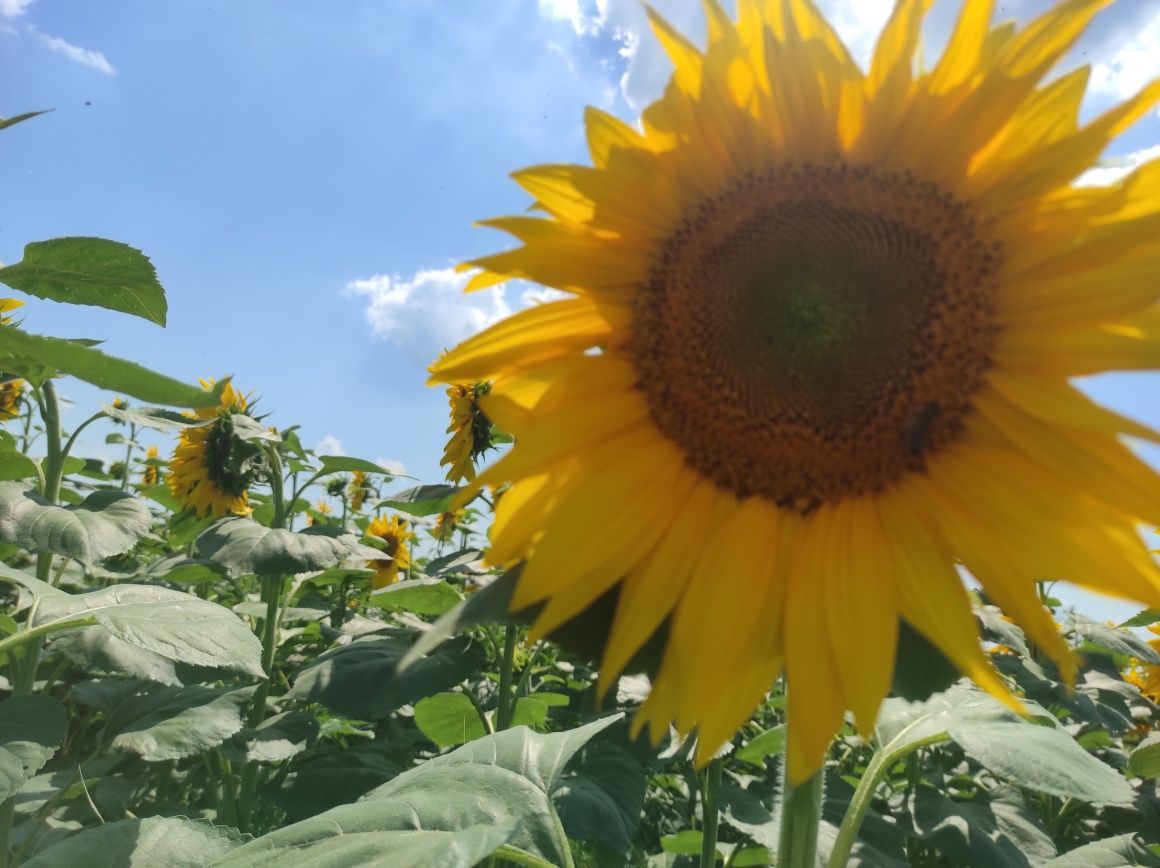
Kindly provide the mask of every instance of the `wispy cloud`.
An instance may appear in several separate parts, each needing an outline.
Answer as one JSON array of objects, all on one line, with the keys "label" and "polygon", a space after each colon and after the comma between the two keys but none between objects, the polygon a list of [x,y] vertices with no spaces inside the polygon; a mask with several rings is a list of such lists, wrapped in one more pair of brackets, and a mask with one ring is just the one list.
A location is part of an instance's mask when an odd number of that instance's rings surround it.
[{"label": "wispy cloud", "polygon": [[413,360],[424,367],[432,362],[441,352],[511,313],[503,288],[497,287],[468,294],[463,291],[470,275],[446,268],[422,270],[410,277],[381,274],[349,282],[344,294],[367,299],[365,316],[375,335],[399,347]]},{"label": "wispy cloud", "polygon": [[[44,33],[30,26],[29,30],[47,47],[54,52],[62,54],[70,60],[79,64],[96,70],[106,75],[114,76],[116,71],[103,53],[83,48],[72,44],[61,38]],[[22,0],[13,0],[18,3]]]},{"label": "wispy cloud", "polygon": [[1124,34],[1124,40],[1112,44],[1109,56],[1093,64],[1091,82],[1093,92],[1121,99],[1132,96],[1157,76],[1160,51],[1160,8],[1154,8],[1149,14]]},{"label": "wispy cloud", "polygon": [[0,18],[14,18],[22,15],[25,11],[35,0],[0,0]]},{"label": "wispy cloud", "polygon": [[314,452],[319,455],[337,455],[341,456],[346,454],[344,446],[341,440],[333,434],[326,434],[314,445]]},{"label": "wispy cloud", "polygon": [[1145,163],[1160,158],[1160,145],[1155,145],[1150,147],[1136,151],[1120,157],[1109,158],[1102,161],[1100,166],[1084,172],[1075,182],[1075,186],[1104,186],[1112,184],[1120,180]]}]

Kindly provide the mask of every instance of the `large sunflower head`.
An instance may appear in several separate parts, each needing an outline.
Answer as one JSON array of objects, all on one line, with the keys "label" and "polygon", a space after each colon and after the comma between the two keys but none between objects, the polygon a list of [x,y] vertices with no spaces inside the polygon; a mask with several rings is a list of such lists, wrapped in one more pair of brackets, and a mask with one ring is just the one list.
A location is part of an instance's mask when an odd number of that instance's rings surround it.
[{"label": "large sunflower head", "polygon": [[394,515],[389,517],[378,516],[368,526],[366,531],[367,535],[378,538],[384,544],[383,548],[388,558],[370,562],[375,571],[372,581],[374,587],[379,588],[385,587],[398,580],[400,572],[404,572],[410,567],[410,554],[408,543],[416,537],[410,529],[407,521]]},{"label": "large sunflower head", "polygon": [[480,474],[474,486],[508,481],[491,533],[491,562],[526,560],[512,606],[544,602],[532,636],[544,635],[615,587],[618,605],[601,661],[606,685],[666,621],[664,658],[636,722],[653,732],[700,730],[697,758],[705,762],[748,716],[780,672],[787,674],[789,779],[796,785],[815,771],[847,708],[867,733],[890,683],[901,617],[988,690],[1018,708],[984,654],[957,566],[964,564],[994,600],[1071,674],[1073,657],[1035,593],[1035,578],[1063,578],[1157,605],[1160,580],[1135,528],[1160,521],[1159,478],[1119,440],[1124,433],[1156,440],[1156,433],[1094,404],[1068,382],[1074,375],[1160,366],[1160,161],[1145,165],[1113,188],[1078,188],[1072,183],[1160,94],[1159,84],[1083,126],[1078,120],[1089,70],[1046,78],[1106,0],[1064,1],[1023,28],[992,24],[993,0],[968,0],[941,57],[929,67],[916,62],[928,0],[898,0],[864,73],[810,0],[740,0],[737,22],[708,0],[708,42],[702,51],[653,14],[653,28],[676,68],[665,93],[633,127],[593,108],[585,115],[592,165],[544,165],[515,173],[539,214],[486,221],[523,245],[474,261],[473,289],[517,276],[562,290],[572,297],[524,311],[470,339],[433,365],[434,381],[491,380],[482,408],[517,441],[511,453]]},{"label": "large sunflower head", "polygon": [[[199,409],[189,414],[207,423],[182,429],[170,463],[169,485],[173,494],[185,506],[192,509],[200,516],[211,515],[248,514],[248,488],[254,474],[248,460],[254,448],[234,437],[232,415],[247,411],[247,398],[227,382],[219,406]],[[202,387],[209,389],[215,384],[213,380],[201,380]]]},{"label": "large sunflower head", "polygon": [[470,481],[475,478],[475,461],[491,447],[491,423],[481,408],[480,399],[490,391],[490,384],[486,380],[466,383],[453,383],[447,390],[450,408],[450,424],[446,431],[451,435],[439,464],[448,466],[446,477],[450,482]]}]

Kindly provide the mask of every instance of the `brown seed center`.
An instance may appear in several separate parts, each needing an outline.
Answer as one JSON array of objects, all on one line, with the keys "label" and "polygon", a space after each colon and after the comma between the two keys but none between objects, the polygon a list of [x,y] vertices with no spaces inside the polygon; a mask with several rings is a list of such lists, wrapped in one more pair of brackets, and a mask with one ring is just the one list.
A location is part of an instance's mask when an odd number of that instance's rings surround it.
[{"label": "brown seed center", "polygon": [[739,496],[761,495],[783,506],[807,511],[820,503],[883,489],[907,472],[922,469],[925,457],[958,437],[987,367],[997,331],[994,309],[999,246],[982,237],[969,207],[935,186],[904,174],[863,167],[792,165],[746,177],[725,193],[704,202],[662,245],[646,285],[638,295],[630,349],[656,425],[681,447],[690,466]]}]

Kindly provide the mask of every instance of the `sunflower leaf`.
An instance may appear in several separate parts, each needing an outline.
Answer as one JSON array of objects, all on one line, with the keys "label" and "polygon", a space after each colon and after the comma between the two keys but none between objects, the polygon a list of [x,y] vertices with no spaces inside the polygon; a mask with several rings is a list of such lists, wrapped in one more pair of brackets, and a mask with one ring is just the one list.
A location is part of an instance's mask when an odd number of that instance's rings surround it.
[{"label": "sunflower leaf", "polygon": [[358,471],[388,476],[392,476],[391,472],[378,464],[364,459],[345,456],[337,456],[326,455],[318,457],[321,464],[320,475],[325,475],[342,472],[353,472]]},{"label": "sunflower leaf", "polygon": [[419,700],[414,707],[414,719],[416,725],[424,735],[440,748],[455,747],[484,736],[487,732],[474,703],[463,693],[442,692]]},{"label": "sunflower leaf", "polygon": [[1068,852],[1043,864],[1042,868],[1132,868],[1132,866],[1160,866],[1160,860],[1137,841],[1135,833],[1129,833],[1093,842]]},{"label": "sunflower leaf", "polygon": [[151,817],[143,819],[131,819],[108,823],[80,832],[46,848],[23,864],[28,868],[58,868],[77,865],[129,866],[166,866],[170,868],[199,868],[209,864],[251,838],[233,829],[185,818],[163,817]]},{"label": "sunflower leaf", "polygon": [[0,801],[8,799],[53,756],[62,743],[67,731],[67,720],[63,706],[55,699],[42,695],[10,697],[0,704]]},{"label": "sunflower leaf", "polygon": [[1112,627],[1089,620],[1078,615],[1073,615],[1076,634],[1083,640],[1087,648],[1136,658],[1153,665],[1160,664],[1160,654],[1147,642],[1129,630]]},{"label": "sunflower leaf", "polygon": [[1160,609],[1149,608],[1140,612],[1131,618],[1118,625],[1119,628],[1147,627],[1160,621]]},{"label": "sunflower leaf", "polygon": [[18,373],[35,382],[40,382],[59,371],[108,390],[125,394],[147,402],[182,407],[197,408],[221,405],[221,393],[227,381],[222,379],[210,391],[183,383],[134,363],[108,355],[74,341],[31,334],[12,327],[0,329],[0,360],[4,369]]},{"label": "sunflower leaf", "polygon": [[117,421],[164,432],[212,424],[212,419],[203,420],[170,410],[156,407],[132,408],[119,408],[111,404],[102,406],[102,412]]},{"label": "sunflower leaf", "polygon": [[1128,770],[1131,775],[1139,778],[1148,779],[1160,777],[1160,733],[1153,732],[1136,747],[1129,756],[1128,763]]},{"label": "sunflower leaf", "polygon": [[379,502],[379,506],[385,507],[415,516],[426,516],[446,512],[454,496],[461,490],[457,486],[441,485],[422,485],[399,492]]},{"label": "sunflower leaf", "polygon": [[0,269],[0,282],[33,296],[66,303],[96,306],[141,317],[162,326],[166,323],[167,305],[165,294],[150,260],[142,252],[123,243],[92,237],[65,237],[26,244],[21,262]]},{"label": "sunflower leaf", "polygon": [[370,599],[372,604],[392,609],[406,611],[422,615],[441,616],[453,609],[464,599],[462,594],[451,585],[439,578],[413,579],[395,583],[372,593]]},{"label": "sunflower leaf", "polygon": [[264,575],[294,574],[329,569],[348,559],[362,560],[380,558],[381,553],[359,543],[358,537],[332,526],[316,525],[299,532],[270,528],[244,517],[228,517],[213,524],[199,535],[194,544],[195,556],[222,565],[232,577],[249,574]]},{"label": "sunflower leaf", "polygon": [[112,555],[129,551],[149,530],[153,518],[142,502],[126,492],[107,490],[96,491],[76,506],[62,507],[51,504],[22,482],[0,481],[0,540],[13,543],[34,552],[51,552],[72,558],[87,566]]},{"label": "sunflower leaf", "polygon": [[54,110],[51,109],[47,110],[41,110],[28,112],[6,118],[0,118],[0,130],[4,129],[43,114],[49,113]]},{"label": "sunflower leaf", "polygon": [[113,637],[176,662],[221,669],[228,669],[263,677],[260,642],[241,620],[224,607],[179,591],[148,585],[121,584],[83,594],[42,596],[32,625],[43,626],[56,621],[64,625],[84,617],[91,618]]}]

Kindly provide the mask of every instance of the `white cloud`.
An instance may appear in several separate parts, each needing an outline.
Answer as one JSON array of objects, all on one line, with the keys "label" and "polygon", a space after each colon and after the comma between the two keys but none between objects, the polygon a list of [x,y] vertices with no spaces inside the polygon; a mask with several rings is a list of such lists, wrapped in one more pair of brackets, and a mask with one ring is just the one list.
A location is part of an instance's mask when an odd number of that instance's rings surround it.
[{"label": "white cloud", "polygon": [[866,67],[869,63],[877,37],[885,24],[894,6],[894,0],[821,0],[821,9],[827,16],[857,61]]},{"label": "white cloud", "polygon": [[1106,158],[1099,166],[1085,172],[1074,182],[1076,186],[1105,186],[1110,185],[1122,179],[1141,165],[1152,160],[1160,158],[1160,145],[1155,145],[1120,157]]},{"label": "white cloud", "polygon": [[503,287],[495,287],[468,294],[463,291],[471,275],[457,272],[452,268],[422,270],[409,278],[381,274],[347,283],[345,294],[364,297],[368,300],[365,315],[374,333],[398,347],[424,368],[437,358],[440,353],[511,313]]},{"label": "white cloud", "polygon": [[1110,56],[1095,63],[1092,68],[1091,85],[1093,92],[1123,100],[1135,94],[1160,73],[1160,9],[1156,9],[1151,16],[1132,29],[1123,41],[1118,41]]},{"label": "white cloud", "polygon": [[539,304],[566,299],[570,295],[554,288],[533,285],[528,288],[523,290],[520,297],[522,307],[528,307]]},{"label": "white cloud", "polygon": [[319,455],[345,455],[345,449],[340,439],[332,434],[326,434],[314,445],[314,452]]},{"label": "white cloud", "polygon": [[30,26],[30,32],[34,33],[44,45],[53,51],[61,54],[74,62],[111,76],[117,73],[103,53],[82,48],[72,44],[59,37],[52,36],[38,31]]},{"label": "white cloud", "polygon": [[539,13],[550,20],[567,22],[577,35],[593,35],[601,30],[603,23],[603,16],[599,9],[584,0],[538,0]]},{"label": "white cloud", "polygon": [[0,0],[0,17],[5,18],[13,18],[22,15],[28,6],[32,4],[35,0]]},{"label": "white cloud", "polygon": [[407,470],[403,462],[395,459],[378,458],[374,461],[393,475],[407,475]]}]

